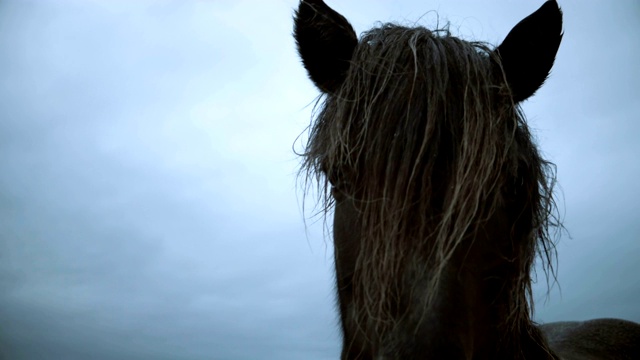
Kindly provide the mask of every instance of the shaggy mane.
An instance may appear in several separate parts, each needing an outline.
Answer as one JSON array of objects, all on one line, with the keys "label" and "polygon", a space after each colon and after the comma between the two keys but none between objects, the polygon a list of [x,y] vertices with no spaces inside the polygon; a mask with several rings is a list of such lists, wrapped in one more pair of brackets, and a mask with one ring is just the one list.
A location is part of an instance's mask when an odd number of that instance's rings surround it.
[{"label": "shaggy mane", "polygon": [[554,200],[555,166],[541,157],[519,106],[513,102],[499,59],[486,43],[461,41],[446,30],[431,31],[422,27],[410,28],[386,23],[363,34],[353,55],[350,68],[340,89],[322,100],[315,122],[310,127],[301,174],[319,186],[321,208],[325,215],[331,211],[333,204],[331,188],[354,200],[360,213],[362,238],[353,276],[355,315],[361,329],[374,329],[366,334],[375,341],[396,327],[404,314],[394,305],[402,293],[417,291],[426,294],[425,312],[436,297],[445,266],[456,251],[470,246],[475,234],[499,211],[506,212],[513,226],[509,236],[513,245],[504,253],[512,267],[505,292],[512,306],[507,326],[517,328],[531,322],[531,273],[536,254],[540,255],[545,274],[554,274],[554,229],[560,225]]}]

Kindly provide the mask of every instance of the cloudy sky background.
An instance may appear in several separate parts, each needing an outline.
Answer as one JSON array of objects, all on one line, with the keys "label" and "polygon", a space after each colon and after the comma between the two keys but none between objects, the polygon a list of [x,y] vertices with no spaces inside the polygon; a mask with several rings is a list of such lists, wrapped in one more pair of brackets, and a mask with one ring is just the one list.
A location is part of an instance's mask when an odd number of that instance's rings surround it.
[{"label": "cloudy sky background", "polygon": [[[291,146],[309,122],[316,93],[297,58],[290,32],[295,0],[127,1],[90,0],[30,1],[2,0],[0,4],[0,359],[336,359],[340,351],[332,284],[331,244],[322,238],[322,222],[309,221],[305,230],[295,175],[298,163]],[[559,281],[547,298],[544,280],[536,286],[537,320],[542,322],[599,317],[622,317],[640,322],[640,183],[639,100],[640,66],[640,6],[635,0],[602,1],[561,1],[565,14],[565,35],[551,79],[524,107],[545,154],[557,164],[564,200],[565,224],[573,237],[563,237],[559,246]],[[543,1],[369,1],[351,0],[328,2],[350,20],[358,33],[371,27],[375,21],[416,21],[429,27],[436,22],[435,10],[466,38],[499,43],[513,25],[540,6]]]}]

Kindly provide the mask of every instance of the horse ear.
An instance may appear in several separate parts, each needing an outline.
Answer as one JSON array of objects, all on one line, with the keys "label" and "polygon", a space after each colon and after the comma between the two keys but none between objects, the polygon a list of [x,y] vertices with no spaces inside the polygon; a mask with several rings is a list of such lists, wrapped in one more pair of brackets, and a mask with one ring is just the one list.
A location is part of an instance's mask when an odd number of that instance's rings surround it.
[{"label": "horse ear", "polygon": [[496,51],[501,60],[502,68],[516,103],[522,101],[533,95],[542,85],[549,75],[557,53],[562,37],[562,13],[556,1],[549,0],[536,11],[518,23],[510,32]]},{"label": "horse ear", "polygon": [[341,15],[329,7],[321,0],[302,0],[294,17],[294,34],[299,54],[310,78],[320,90],[326,93],[336,92],[344,80],[355,48],[358,40],[354,30],[350,23]]}]

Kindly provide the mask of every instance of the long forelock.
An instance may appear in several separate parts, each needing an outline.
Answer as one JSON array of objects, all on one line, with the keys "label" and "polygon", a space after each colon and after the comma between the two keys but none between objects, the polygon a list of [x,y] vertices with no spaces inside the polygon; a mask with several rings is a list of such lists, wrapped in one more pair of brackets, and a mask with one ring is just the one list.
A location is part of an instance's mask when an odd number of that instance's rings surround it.
[{"label": "long forelock", "polygon": [[[406,271],[406,263],[428,264],[428,287],[420,290],[430,297],[426,303],[435,298],[444,267],[467,235],[474,232],[503,202],[501,191],[518,173],[523,161],[528,164],[531,224],[522,241],[528,241],[529,252],[522,261],[523,270],[514,295],[521,308],[513,311],[516,317],[528,316],[530,308],[530,272],[536,250],[545,256],[543,264],[553,273],[551,261],[552,240],[548,229],[555,206],[552,196],[554,174],[550,165],[540,157],[520,110],[510,99],[509,89],[492,68],[498,61],[487,44],[475,42],[467,42],[451,36],[448,32],[386,24],[363,34],[352,60],[345,82],[337,93],[327,96],[315,123],[311,127],[302,170],[308,177],[318,179],[323,210],[331,211],[330,182],[357,201],[360,213],[362,239],[354,273],[355,301],[361,300],[358,317],[364,329],[376,329],[372,336],[378,336],[396,325],[393,302]],[[419,278],[427,275],[426,265],[423,273],[413,274]]]}]

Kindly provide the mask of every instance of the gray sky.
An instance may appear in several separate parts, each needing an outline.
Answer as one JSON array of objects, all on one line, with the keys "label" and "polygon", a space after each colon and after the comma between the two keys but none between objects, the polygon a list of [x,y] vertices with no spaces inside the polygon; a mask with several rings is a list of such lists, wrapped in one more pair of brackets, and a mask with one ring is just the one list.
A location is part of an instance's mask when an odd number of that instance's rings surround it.
[{"label": "gray sky", "polygon": [[[336,359],[340,349],[334,304],[331,245],[322,238],[322,223],[311,222],[305,231],[295,176],[298,162],[291,145],[308,123],[316,93],[299,63],[290,34],[294,0],[135,1],[14,1],[0,1],[0,308],[0,359]],[[557,163],[564,199],[565,223],[573,238],[563,237],[559,246],[559,280],[563,295],[555,287],[547,300],[544,281],[536,286],[537,320],[546,321],[615,316],[640,321],[640,246],[639,119],[640,7],[635,0],[560,2],[565,12],[565,35],[551,79],[524,108],[546,155]],[[499,43],[512,26],[543,3],[507,1],[386,1],[328,1],[362,32],[378,21],[420,21],[428,26],[437,22],[433,10],[452,22],[452,29],[467,38]]]}]

